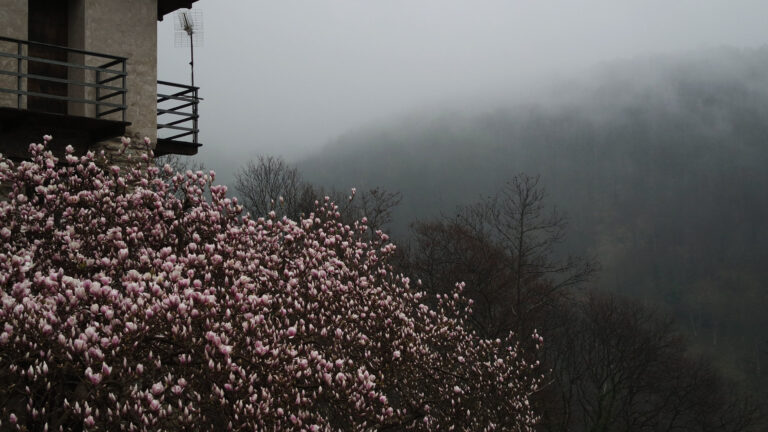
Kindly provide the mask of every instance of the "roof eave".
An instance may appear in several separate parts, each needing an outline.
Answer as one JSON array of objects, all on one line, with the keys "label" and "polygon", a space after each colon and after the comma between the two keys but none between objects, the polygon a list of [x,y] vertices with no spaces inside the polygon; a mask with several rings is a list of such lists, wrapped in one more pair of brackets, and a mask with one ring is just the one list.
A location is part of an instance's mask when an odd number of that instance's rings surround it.
[{"label": "roof eave", "polygon": [[189,9],[196,0],[158,0],[158,21],[162,21],[164,16],[179,9],[185,8]]}]

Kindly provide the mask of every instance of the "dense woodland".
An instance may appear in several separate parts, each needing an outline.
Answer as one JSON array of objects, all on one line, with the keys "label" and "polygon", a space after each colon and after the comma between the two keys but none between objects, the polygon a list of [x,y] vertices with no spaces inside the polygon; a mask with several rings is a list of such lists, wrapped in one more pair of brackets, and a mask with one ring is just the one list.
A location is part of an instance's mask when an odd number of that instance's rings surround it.
[{"label": "dense woodland", "polygon": [[[400,247],[400,270],[422,280],[427,290],[439,293],[461,280],[474,304],[473,326],[478,333],[493,338],[510,331],[524,334],[535,328],[546,337],[540,360],[552,373],[535,403],[543,416],[542,430],[764,430],[768,382],[767,283],[768,199],[768,49],[753,50],[718,49],[674,57],[657,57],[606,64],[588,78],[558,85],[539,99],[492,110],[425,114],[347,134],[295,167],[275,157],[261,157],[240,168],[236,188],[247,209],[259,214],[274,208],[291,216],[306,212],[314,200],[329,194],[342,205],[345,219],[367,216],[375,225],[393,234]],[[351,202],[343,191],[353,185],[361,191]]]},{"label": "dense woodland", "polygon": [[[556,86],[536,103],[526,102],[487,111],[423,115],[350,133],[293,168],[285,166],[305,188],[346,188],[354,184],[361,190],[373,189],[391,205],[382,223],[413,255],[409,266],[429,278],[466,280],[469,291],[487,284],[509,287],[508,279],[521,277],[514,264],[518,251],[507,246],[494,250],[501,234],[490,233],[491,206],[517,181],[536,181],[544,211],[556,210],[558,230],[545,255],[561,263],[580,256],[589,274],[567,288],[579,301],[553,316],[571,316],[577,323],[564,326],[572,334],[567,340],[603,341],[619,335],[598,335],[597,321],[623,320],[613,331],[648,332],[663,352],[691,373],[723,375],[728,390],[745,391],[760,401],[766,400],[768,349],[767,292],[768,214],[768,49],[750,50],[717,49],[675,57],[659,57],[611,63],[600,67],[590,78]],[[423,267],[412,259],[435,251],[425,250],[425,244],[438,245],[453,259],[466,259],[464,271],[453,263],[444,270]],[[455,232],[456,219],[476,218],[478,233]],[[514,259],[491,270],[495,260]],[[545,325],[557,326],[553,317]]]},{"label": "dense woodland", "polygon": [[[621,296],[594,289],[591,283],[598,272],[594,260],[571,256],[559,257],[557,250],[565,238],[567,218],[549,206],[539,178],[522,174],[514,176],[499,192],[472,205],[461,207],[454,216],[413,223],[408,246],[399,249],[394,268],[418,280],[418,285],[437,298],[454,295],[451,286],[461,280],[472,306],[469,324],[481,338],[501,340],[507,335],[548,334],[546,342],[523,343],[523,351],[534,352],[545,370],[545,383],[533,400],[535,411],[542,416],[537,430],[556,431],[620,430],[643,431],[758,431],[764,426],[759,394],[741,386],[711,363],[711,359],[693,351],[671,316]],[[247,210],[253,213],[276,211],[288,217],[298,217],[329,196],[340,204],[341,219],[350,224],[363,217],[376,231],[391,222],[391,212],[401,199],[400,194],[376,189],[347,196],[337,192],[328,192],[303,180],[297,169],[274,157],[261,157],[247,165],[238,175],[237,189]]]}]

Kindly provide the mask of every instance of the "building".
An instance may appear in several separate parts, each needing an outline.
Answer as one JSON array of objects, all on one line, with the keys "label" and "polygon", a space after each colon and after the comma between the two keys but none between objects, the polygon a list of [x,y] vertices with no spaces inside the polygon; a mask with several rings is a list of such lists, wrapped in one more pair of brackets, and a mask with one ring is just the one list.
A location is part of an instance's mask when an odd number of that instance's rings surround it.
[{"label": "building", "polygon": [[147,135],[156,145],[155,154],[196,154],[198,149],[198,88],[187,85],[157,81],[157,21],[180,8],[191,8],[195,0],[0,0],[0,152],[13,158],[25,158],[29,142],[40,142],[43,133],[53,135],[52,149],[57,153],[71,143],[78,153],[93,150],[112,153],[113,160],[122,158],[120,137],[127,136],[139,142]]}]

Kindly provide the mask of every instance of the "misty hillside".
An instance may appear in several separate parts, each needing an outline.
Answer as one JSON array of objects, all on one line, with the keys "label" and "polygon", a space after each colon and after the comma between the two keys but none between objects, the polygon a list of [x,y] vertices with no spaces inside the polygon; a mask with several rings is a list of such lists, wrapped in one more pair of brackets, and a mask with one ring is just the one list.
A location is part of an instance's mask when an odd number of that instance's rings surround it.
[{"label": "misty hillside", "polygon": [[610,63],[598,67],[590,78],[552,84],[552,90],[535,101],[522,101],[503,108],[416,115],[408,119],[349,133],[299,164],[309,180],[336,188],[380,186],[404,194],[392,231],[398,236],[406,236],[409,222],[453,213],[457,205],[471,203],[491,193],[515,173],[540,174],[550,202],[566,212],[570,221],[566,248],[572,253],[596,257],[603,268],[595,285],[668,306],[702,350],[714,352],[736,377],[761,377],[768,358],[768,316],[764,313],[768,305],[768,124],[768,48],[756,50],[717,49],[675,57],[657,57]]}]

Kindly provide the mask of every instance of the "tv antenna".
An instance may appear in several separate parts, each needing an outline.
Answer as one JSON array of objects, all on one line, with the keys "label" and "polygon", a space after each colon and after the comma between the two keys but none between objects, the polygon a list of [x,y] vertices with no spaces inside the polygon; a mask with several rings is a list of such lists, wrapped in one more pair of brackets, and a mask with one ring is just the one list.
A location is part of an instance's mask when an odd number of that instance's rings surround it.
[{"label": "tv antenna", "polygon": [[194,87],[194,48],[197,44],[198,48],[203,45],[203,23],[201,10],[197,9],[193,10],[188,9],[177,12],[177,19],[175,25],[175,43],[177,47],[190,47],[191,86]]}]

